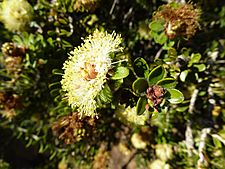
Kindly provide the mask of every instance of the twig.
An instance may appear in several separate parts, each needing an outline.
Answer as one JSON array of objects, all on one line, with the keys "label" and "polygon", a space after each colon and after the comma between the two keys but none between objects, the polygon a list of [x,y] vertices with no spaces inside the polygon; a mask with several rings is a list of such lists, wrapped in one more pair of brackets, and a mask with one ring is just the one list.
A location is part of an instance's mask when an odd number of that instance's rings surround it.
[{"label": "twig", "polygon": [[155,60],[159,58],[163,50],[163,47],[162,46],[156,54],[155,59]]},{"label": "twig", "polygon": [[207,160],[206,160],[204,155],[203,152],[205,147],[205,143],[207,136],[211,131],[211,128],[203,128],[201,131],[200,141],[198,151],[199,158],[197,163],[197,167],[198,169],[202,169],[202,164],[205,165],[209,164],[208,163]]},{"label": "twig", "polygon": [[112,15],[114,9],[116,4],[118,1],[119,0],[114,0],[114,1],[110,10],[109,14]]},{"label": "twig", "polygon": [[194,113],[194,110],[195,104],[199,91],[198,89],[195,89],[192,95],[189,106],[189,113],[192,114]]},{"label": "twig", "polygon": [[[194,145],[193,132],[191,126],[192,123],[191,120],[188,120],[186,129],[185,134],[185,141],[188,153],[188,156],[192,156],[193,151],[194,149]],[[192,114],[194,113],[194,108],[195,104],[199,91],[198,89],[195,89],[192,95],[189,106],[189,113]]]}]

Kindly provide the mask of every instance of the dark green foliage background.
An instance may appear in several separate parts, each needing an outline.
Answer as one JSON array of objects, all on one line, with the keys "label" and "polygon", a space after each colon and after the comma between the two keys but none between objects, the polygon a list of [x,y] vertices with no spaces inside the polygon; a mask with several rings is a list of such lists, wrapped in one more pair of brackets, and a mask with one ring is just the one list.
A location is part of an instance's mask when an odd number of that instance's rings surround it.
[{"label": "dark green foliage background", "polygon": [[[34,1],[30,0],[30,4],[34,7],[33,23],[27,31],[22,33],[12,33],[5,29],[1,22],[0,27],[0,46],[6,42],[13,42],[28,47],[28,51],[24,60],[24,68],[18,81],[13,85],[8,82],[11,77],[5,77],[2,59],[0,65],[1,70],[0,75],[0,90],[10,90],[21,96],[24,107],[16,112],[16,116],[10,121],[0,115],[0,160],[0,168],[34,168],[57,168],[58,164],[63,158],[68,158],[72,169],[83,163],[91,165],[95,154],[102,142],[107,142],[109,148],[122,140],[115,135],[119,132],[123,133],[127,144],[130,149],[134,149],[130,141],[130,135],[140,129],[134,126],[129,128],[128,134],[124,132],[126,126],[116,118],[112,109],[103,109],[97,122],[98,135],[67,146],[53,134],[51,128],[54,122],[61,117],[71,113],[70,107],[60,98],[60,75],[63,64],[68,57],[69,52],[82,43],[81,37],[85,37],[92,33],[96,28],[106,30],[110,32],[114,31],[122,36],[126,54],[130,59],[129,63],[133,63],[136,58],[141,57],[145,59],[151,70],[157,65],[154,59],[158,53],[160,62],[168,56],[168,50],[162,50],[162,45],[156,44],[149,34],[149,26],[153,12],[161,5],[167,2],[159,0],[101,0],[97,9],[93,12],[76,12],[72,10],[73,0],[58,0],[60,7],[53,9],[56,13],[52,14],[50,2],[43,0]],[[201,23],[201,28],[193,38],[187,41],[181,40],[174,47],[178,56],[187,54],[189,60],[192,53],[201,53],[201,58],[199,62],[189,66],[188,61],[180,62],[179,70],[175,70],[171,65],[168,66],[169,74],[173,74],[174,71],[181,72],[187,70],[189,71],[188,77],[183,81],[177,78],[177,88],[185,95],[185,101],[177,105],[169,105],[168,114],[159,114],[155,123],[149,122],[150,132],[149,140],[150,144],[145,150],[137,150],[136,155],[137,166],[144,168],[151,161],[156,158],[154,151],[151,146],[162,143],[170,144],[181,151],[177,150],[173,158],[168,162],[172,168],[196,168],[199,153],[195,153],[189,158],[184,144],[186,127],[190,121],[195,143],[194,148],[197,152],[202,128],[211,128],[211,133],[218,134],[225,140],[225,67],[225,2],[218,0],[191,1],[202,9]],[[225,160],[224,144],[210,136],[206,139],[205,152],[209,163],[207,168],[223,168]],[[134,106],[139,99],[126,89],[132,89],[132,84],[136,79],[135,75],[131,72],[120,89],[114,93],[115,98],[119,98],[121,103]],[[195,87],[198,91],[193,113],[188,113],[191,98]],[[206,67],[204,71],[199,71],[194,65],[202,62]],[[216,105],[219,109],[219,116],[214,116],[212,112]],[[214,51],[218,52],[216,58],[211,57]],[[219,156],[215,151],[220,151]]]}]

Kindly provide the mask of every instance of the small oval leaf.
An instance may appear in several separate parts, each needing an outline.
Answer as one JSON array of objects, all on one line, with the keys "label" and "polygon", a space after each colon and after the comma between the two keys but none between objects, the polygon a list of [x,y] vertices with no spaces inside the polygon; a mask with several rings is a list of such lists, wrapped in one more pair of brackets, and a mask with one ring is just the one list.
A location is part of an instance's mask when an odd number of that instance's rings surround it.
[{"label": "small oval leaf", "polygon": [[113,96],[112,92],[109,86],[107,85],[109,84],[105,84],[104,88],[102,89],[96,97],[96,100],[98,107],[106,106],[106,104],[108,104],[112,102]]},{"label": "small oval leaf", "polygon": [[199,72],[201,72],[205,71],[206,67],[205,64],[196,64],[192,67],[196,67],[197,68]]},{"label": "small oval leaf", "polygon": [[162,44],[161,45],[165,43],[167,40],[168,39],[165,33],[166,32],[161,32],[158,36],[153,39],[157,42],[156,43]]},{"label": "small oval leaf", "polygon": [[175,89],[168,89],[165,97],[166,97],[169,102],[173,104],[176,104],[180,103],[184,101],[184,96],[183,95],[179,90]]},{"label": "small oval leaf", "polygon": [[189,70],[185,70],[181,72],[180,75],[180,80],[183,82],[185,82],[185,80],[189,72]]},{"label": "small oval leaf", "polygon": [[146,61],[142,58],[138,57],[139,58],[136,58],[133,65],[135,73],[138,75],[136,76],[143,77],[147,77],[147,76],[149,72],[149,67]]},{"label": "small oval leaf", "polygon": [[137,115],[142,115],[146,110],[147,98],[145,97],[140,97],[138,100],[136,108]]},{"label": "small oval leaf", "polygon": [[110,78],[113,80],[123,79],[124,78],[128,76],[129,74],[129,69],[125,67],[117,67],[112,77]]},{"label": "small oval leaf", "polygon": [[147,80],[150,86],[151,85],[156,84],[157,82],[165,77],[165,70],[162,66],[158,66],[152,70],[149,74]]},{"label": "small oval leaf", "polygon": [[201,58],[201,54],[199,53],[194,54],[194,52],[191,56],[191,60],[189,62],[188,67],[192,66],[193,63],[199,63],[199,62]]},{"label": "small oval leaf", "polygon": [[134,93],[140,94],[144,92],[146,92],[147,88],[148,88],[148,84],[145,78],[139,78],[135,80],[132,85],[132,89],[136,92]]},{"label": "small oval leaf", "polygon": [[161,21],[152,21],[149,25],[149,27],[152,31],[159,32],[164,30],[164,23]]},{"label": "small oval leaf", "polygon": [[166,89],[170,89],[175,87],[177,83],[175,79],[173,78],[165,78],[163,79],[159,81],[158,81],[157,85],[158,85]]}]

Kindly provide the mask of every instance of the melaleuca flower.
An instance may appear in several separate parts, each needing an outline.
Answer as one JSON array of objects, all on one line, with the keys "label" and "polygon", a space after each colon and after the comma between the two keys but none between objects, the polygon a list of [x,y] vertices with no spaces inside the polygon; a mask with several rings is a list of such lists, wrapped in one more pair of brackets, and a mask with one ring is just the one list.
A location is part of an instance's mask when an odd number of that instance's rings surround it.
[{"label": "melaleuca flower", "polygon": [[0,21],[2,21],[7,29],[11,31],[24,31],[27,25],[31,20],[32,16],[32,6],[25,0],[5,0],[1,3],[0,8]]},{"label": "melaleuca flower", "polygon": [[64,64],[63,68],[65,71],[61,82],[62,88],[66,93],[66,97],[68,98],[68,102],[72,108],[78,108],[78,112],[87,116],[96,116],[95,111],[97,107],[95,98],[98,94],[103,88],[106,81],[106,76],[109,70],[112,66],[112,62],[111,53],[124,50],[119,46],[122,40],[120,36],[119,36],[114,33],[110,34],[96,30],[93,34],[84,39],[84,43],[80,46],[75,48],[70,54],[69,58]]}]

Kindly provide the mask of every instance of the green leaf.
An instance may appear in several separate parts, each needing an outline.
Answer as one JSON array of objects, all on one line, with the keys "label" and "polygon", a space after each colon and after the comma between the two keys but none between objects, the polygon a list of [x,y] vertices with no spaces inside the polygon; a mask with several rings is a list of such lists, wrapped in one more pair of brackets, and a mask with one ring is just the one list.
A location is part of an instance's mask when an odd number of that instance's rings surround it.
[{"label": "green leaf", "polygon": [[195,64],[193,67],[197,68],[199,72],[201,72],[205,71],[206,68],[205,64]]},{"label": "green leaf", "polygon": [[117,91],[123,83],[123,79],[118,79],[120,80],[114,80],[112,84],[112,87],[113,91]]},{"label": "green leaf", "polygon": [[64,75],[62,70],[57,69],[53,69],[52,72],[53,74],[58,75]]},{"label": "green leaf", "polygon": [[184,96],[183,95],[179,90],[175,89],[167,89],[168,93],[167,91],[165,98],[166,97],[169,102],[173,104],[177,104],[183,102],[184,100]]},{"label": "green leaf", "polygon": [[112,77],[111,78],[112,80],[116,80],[126,78],[129,74],[129,69],[125,67],[117,67]]},{"label": "green leaf", "polygon": [[62,43],[63,47],[68,48],[72,48],[73,46],[71,43],[65,40],[62,40]]},{"label": "green leaf", "polygon": [[224,140],[225,138],[225,130],[223,129],[219,131],[218,133]]},{"label": "green leaf", "polygon": [[149,26],[151,30],[156,32],[160,32],[164,30],[164,23],[161,21],[152,21],[149,25]]},{"label": "green leaf", "polygon": [[157,85],[158,85],[166,89],[170,89],[175,87],[177,83],[175,79],[173,78],[165,78],[163,79],[159,81],[158,81]]},{"label": "green leaf", "polygon": [[140,97],[138,100],[136,108],[137,115],[142,115],[146,110],[147,98],[145,97]]},{"label": "green leaf", "polygon": [[192,66],[193,63],[199,63],[199,62],[201,58],[201,54],[197,53],[198,54],[193,54],[191,55],[191,59],[188,65],[188,67]]},{"label": "green leaf", "polygon": [[155,84],[160,80],[164,78],[166,73],[164,68],[162,66],[158,66],[152,70],[149,74],[147,80],[149,85],[151,85]]},{"label": "green leaf", "polygon": [[143,77],[147,77],[147,76],[149,72],[149,67],[146,61],[142,58],[138,57],[139,58],[136,58],[133,65],[135,73],[138,75],[136,76]]},{"label": "green leaf", "polygon": [[185,107],[180,107],[176,108],[176,111],[181,112],[186,112],[184,111],[188,110],[189,106],[183,106]]},{"label": "green leaf", "polygon": [[132,89],[136,92],[134,93],[140,94],[144,92],[146,92],[147,88],[148,88],[148,84],[146,79],[144,78],[139,78],[135,80],[132,85]]},{"label": "green leaf", "polygon": [[159,35],[154,37],[154,39],[156,42],[157,43],[161,44],[161,45],[165,43],[167,40],[168,39],[165,33],[163,32],[162,31]]},{"label": "green leaf", "polygon": [[181,72],[180,75],[180,80],[183,82],[185,82],[185,80],[189,72],[189,70],[185,70]]},{"label": "green leaf", "polygon": [[60,94],[59,89],[55,88],[57,89],[52,89],[50,92],[51,96],[55,97],[59,95]]},{"label": "green leaf", "polygon": [[66,18],[58,18],[58,20],[60,23],[65,25],[68,24],[68,18],[66,21]]},{"label": "green leaf", "polygon": [[222,143],[217,139],[218,138],[212,137],[214,145],[217,147],[215,148],[222,148]]},{"label": "green leaf", "polygon": [[177,57],[177,52],[175,48],[170,47],[168,50],[168,56],[170,57],[174,57],[172,58]]},{"label": "green leaf", "polygon": [[109,86],[108,87],[108,83],[107,85],[106,83],[104,87],[96,97],[96,100],[99,107],[105,106],[107,104],[111,103],[113,98],[113,95],[111,90]]}]

